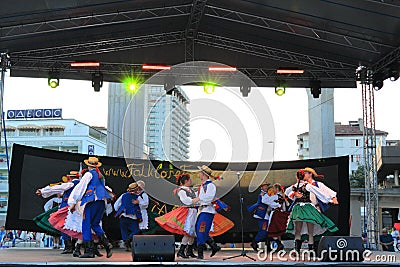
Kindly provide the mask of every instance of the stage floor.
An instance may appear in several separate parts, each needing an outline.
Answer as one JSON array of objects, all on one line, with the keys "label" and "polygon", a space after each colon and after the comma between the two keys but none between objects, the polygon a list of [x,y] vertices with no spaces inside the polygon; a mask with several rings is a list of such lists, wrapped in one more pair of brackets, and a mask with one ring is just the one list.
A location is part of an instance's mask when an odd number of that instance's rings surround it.
[{"label": "stage floor", "polygon": [[[248,256],[253,257],[257,261],[253,261],[245,257],[241,256],[233,259],[224,260],[224,258],[241,254],[241,249],[222,249],[218,254],[211,258],[209,256],[210,251],[205,251],[205,260],[175,258],[175,262],[154,262],[150,263],[136,262],[132,262],[132,256],[130,252],[127,252],[122,249],[114,249],[112,257],[108,259],[104,256],[91,259],[85,259],[75,258],[70,255],[64,255],[60,254],[62,250],[34,248],[6,248],[0,250],[0,266],[38,266],[83,265],[110,266],[123,266],[130,265],[145,266],[154,265],[176,265],[195,266],[202,265],[223,266],[232,265],[236,266],[257,265],[283,265],[328,265],[345,265],[349,266],[358,265],[369,266],[386,265],[391,266],[400,264],[400,253],[383,252],[379,251],[372,252],[367,261],[362,262],[344,263],[339,263],[321,262],[317,260],[303,261],[300,262],[292,259],[288,255],[281,257],[276,255],[261,260],[256,253],[250,250],[246,250]],[[101,253],[105,254],[104,250],[101,250]]]}]

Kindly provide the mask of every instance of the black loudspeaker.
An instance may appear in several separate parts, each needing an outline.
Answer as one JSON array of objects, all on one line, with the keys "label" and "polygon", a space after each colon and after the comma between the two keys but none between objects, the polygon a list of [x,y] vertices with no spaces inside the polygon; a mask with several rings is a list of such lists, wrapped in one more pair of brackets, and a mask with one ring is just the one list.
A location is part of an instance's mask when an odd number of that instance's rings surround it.
[{"label": "black loudspeaker", "polygon": [[364,261],[364,248],[363,243],[361,237],[335,236],[325,236],[320,239],[317,254],[319,258],[323,261],[344,261],[348,262],[357,261]]},{"label": "black loudspeaker", "polygon": [[156,261],[173,262],[175,258],[175,239],[173,235],[134,235],[132,242],[132,260],[136,262],[138,261],[142,262],[151,261]]}]

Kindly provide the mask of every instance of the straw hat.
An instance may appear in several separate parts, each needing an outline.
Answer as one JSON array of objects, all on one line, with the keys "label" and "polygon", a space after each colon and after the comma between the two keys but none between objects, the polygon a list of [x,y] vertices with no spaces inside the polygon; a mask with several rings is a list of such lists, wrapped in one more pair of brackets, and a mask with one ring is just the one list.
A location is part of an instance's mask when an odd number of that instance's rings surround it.
[{"label": "straw hat", "polygon": [[89,157],[88,159],[84,160],[84,162],[87,166],[96,167],[100,167],[102,164],[97,157]]},{"label": "straw hat", "polygon": [[261,183],[260,188],[266,185],[269,186],[272,184],[268,183],[265,179],[265,181]]},{"label": "straw hat", "polygon": [[313,168],[307,167],[301,170],[305,171],[303,172],[308,172],[312,174],[313,176],[314,177],[319,178],[323,178],[324,176],[325,175],[317,174],[317,173]]},{"label": "straw hat", "polygon": [[210,177],[215,177],[212,174],[212,170],[207,166],[205,165],[201,165],[203,166],[197,166],[198,169],[205,174]]},{"label": "straw hat", "polygon": [[142,188],[143,189],[145,189],[145,182],[141,180],[140,180],[136,182],[138,186]]},{"label": "straw hat", "polygon": [[139,187],[137,183],[135,182],[134,182],[130,184],[129,185],[127,189],[128,193],[130,191],[132,191],[138,188]]}]

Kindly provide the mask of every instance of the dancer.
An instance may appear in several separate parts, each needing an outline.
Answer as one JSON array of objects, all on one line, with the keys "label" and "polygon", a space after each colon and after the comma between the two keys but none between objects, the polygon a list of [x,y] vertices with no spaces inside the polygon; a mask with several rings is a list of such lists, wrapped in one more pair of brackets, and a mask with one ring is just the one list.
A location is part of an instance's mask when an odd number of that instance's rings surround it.
[{"label": "dancer", "polygon": [[273,194],[273,188],[268,182],[263,182],[260,186],[261,191],[259,195],[256,203],[248,207],[249,211],[254,213],[253,217],[258,220],[259,229],[255,237],[252,241],[251,246],[254,251],[258,252],[258,242],[265,242],[266,247],[268,252],[270,249],[270,245],[267,234],[267,230],[270,217],[268,211],[269,207],[276,208],[280,206],[275,200],[278,200],[278,196]]},{"label": "dancer", "polygon": [[216,210],[212,202],[215,198],[216,194],[216,188],[215,184],[211,180],[212,176],[212,171],[208,166],[203,165],[198,167],[200,171],[200,179],[202,183],[200,187],[198,192],[198,196],[192,200],[192,203],[199,206],[199,214],[197,218],[196,225],[196,230],[198,253],[198,259],[204,259],[204,249],[206,242],[211,248],[211,258],[221,249],[210,235],[210,232]]},{"label": "dancer", "polygon": [[275,183],[273,186],[274,195],[278,195],[278,199],[274,201],[280,205],[273,209],[270,215],[270,219],[267,231],[268,237],[273,239],[277,244],[276,252],[280,251],[280,250],[284,249],[284,245],[282,243],[280,238],[285,232],[288,219],[290,212],[286,211],[289,204],[284,193],[284,188],[280,183]]},{"label": "dancer", "polygon": [[[59,206],[58,210],[68,206],[68,199],[73,189],[79,182],[79,173],[76,171],[71,171],[65,176],[63,176],[63,183],[56,184],[54,185],[50,185],[40,189],[37,189],[36,194],[42,196],[46,198],[52,195],[56,194],[61,195],[62,200]],[[64,242],[65,246],[63,252],[60,254],[72,254],[74,250],[73,242],[71,237],[65,233],[62,233],[61,236]]]},{"label": "dancer", "polygon": [[126,251],[130,251],[132,242],[133,236],[139,233],[139,224],[142,220],[142,214],[139,205],[138,194],[140,189],[137,183],[135,182],[128,185],[127,192],[121,195],[114,204],[114,208],[116,211],[115,217],[120,217],[120,226],[121,236],[126,248]]},{"label": "dancer", "polygon": [[[197,257],[193,252],[193,247],[195,232],[196,217],[197,213],[197,208],[193,205],[193,201],[196,197],[196,193],[192,187],[192,182],[191,178],[189,174],[182,174],[177,177],[179,187],[174,190],[174,194],[178,196],[183,205],[162,216],[155,218],[156,222],[163,228],[169,232],[178,234],[183,236],[179,250],[177,254],[178,257],[187,258],[191,257],[195,258]],[[187,249],[185,254],[186,247]]]},{"label": "dancer", "polygon": [[[327,231],[332,233],[338,230],[338,229],[332,221],[321,212],[321,209],[328,203],[338,204],[335,192],[320,182],[315,182],[314,178],[322,178],[324,175],[318,175],[314,169],[307,167],[296,172],[297,183],[286,189],[285,194],[294,201],[291,208],[291,212],[286,232],[295,235],[295,249],[299,254],[302,243],[302,239],[308,239],[308,246],[310,250],[317,250],[318,242],[318,238]],[[316,237],[315,241],[314,245],[314,237]]]},{"label": "dancer", "polygon": [[94,258],[95,254],[95,249],[91,231],[93,230],[106,250],[107,258],[111,258],[112,254],[111,246],[103,230],[100,225],[101,220],[105,211],[105,205],[107,201],[112,199],[105,186],[105,182],[103,177],[98,169],[102,164],[97,157],[90,157],[83,162],[88,166],[88,171],[83,176],[80,182],[73,190],[68,201],[71,213],[76,209],[75,205],[80,201],[81,201],[80,207],[84,205],[84,217],[82,223],[82,234],[86,249],[86,252],[79,257],[84,258]]},{"label": "dancer", "polygon": [[147,209],[149,205],[149,197],[147,193],[145,191],[145,182],[141,180],[137,180],[138,189],[138,193],[137,191],[138,197],[139,205],[142,217],[142,219],[139,224],[139,229],[143,232],[147,231],[149,228],[149,221]]}]

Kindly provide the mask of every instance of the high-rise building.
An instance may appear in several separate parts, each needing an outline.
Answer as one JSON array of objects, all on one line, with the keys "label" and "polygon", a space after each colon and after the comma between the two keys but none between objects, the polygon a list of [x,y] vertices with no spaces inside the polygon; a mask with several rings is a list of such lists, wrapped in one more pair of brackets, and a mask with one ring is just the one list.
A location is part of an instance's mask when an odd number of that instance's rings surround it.
[{"label": "high-rise building", "polygon": [[[357,169],[359,165],[363,165],[364,160],[363,157],[363,122],[361,118],[357,121],[349,121],[349,125],[343,125],[340,123],[335,123],[335,150],[336,156],[344,156],[349,155],[349,173],[351,174]],[[297,136],[298,152],[298,159],[310,159],[309,152],[309,133],[305,132]],[[376,130],[376,145],[380,144],[384,147],[386,144],[386,138],[388,133],[380,130]]]},{"label": "high-rise building", "polygon": [[107,154],[110,156],[133,158],[145,158],[176,161],[181,160],[187,160],[189,151],[189,122],[190,116],[187,106],[189,99],[181,88],[177,87],[172,90],[171,94],[166,94],[163,85],[143,85],[138,92],[134,95],[125,89],[123,84],[110,83],[109,92],[109,114],[108,127]]},{"label": "high-rise building", "polygon": [[8,196],[8,173],[7,156],[11,160],[12,148],[12,144],[18,144],[60,151],[96,155],[106,155],[106,135],[105,128],[101,127],[93,127],[72,119],[10,119],[5,121],[5,126],[7,143],[6,147],[4,134],[1,135],[0,158],[0,226],[4,225],[6,217]]}]

